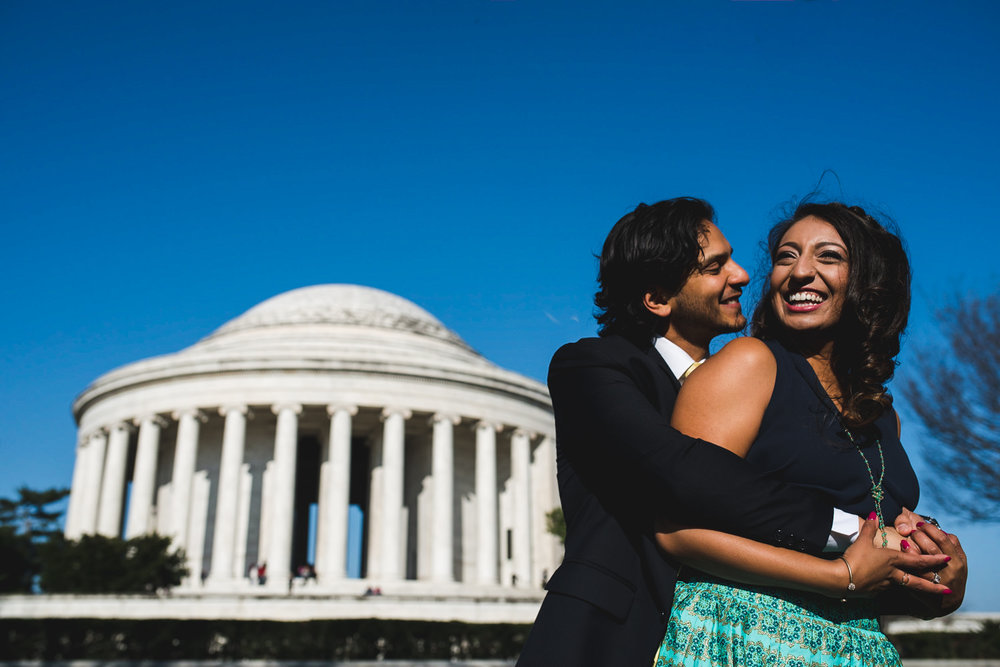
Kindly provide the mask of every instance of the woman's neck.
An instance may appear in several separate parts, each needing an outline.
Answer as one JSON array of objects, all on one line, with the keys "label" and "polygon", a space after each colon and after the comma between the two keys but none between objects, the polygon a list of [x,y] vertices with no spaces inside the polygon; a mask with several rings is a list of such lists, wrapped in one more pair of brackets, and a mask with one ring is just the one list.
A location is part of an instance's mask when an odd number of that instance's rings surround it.
[{"label": "woman's neck", "polygon": [[795,350],[803,356],[812,368],[825,392],[838,409],[842,409],[843,403],[844,387],[834,370],[833,365],[834,343],[833,339],[824,337],[823,339],[798,337],[788,341]]},{"label": "woman's neck", "polygon": [[805,358],[814,371],[822,387],[839,411],[843,409],[843,398],[844,394],[843,385],[837,377],[832,367],[831,358],[828,356],[812,355]]}]

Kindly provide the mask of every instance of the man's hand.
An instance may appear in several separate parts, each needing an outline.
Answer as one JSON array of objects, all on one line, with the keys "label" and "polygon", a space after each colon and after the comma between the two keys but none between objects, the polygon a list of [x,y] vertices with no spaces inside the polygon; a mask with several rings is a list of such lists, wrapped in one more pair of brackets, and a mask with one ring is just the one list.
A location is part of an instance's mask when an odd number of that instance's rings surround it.
[{"label": "man's hand", "polygon": [[916,527],[917,522],[922,522],[922,517],[919,515],[904,507],[900,515],[895,519],[894,524],[896,531],[903,537],[908,537]]},{"label": "man's hand", "polygon": [[[902,536],[893,526],[886,526],[885,530],[887,541],[885,548],[898,550],[908,553],[920,554],[923,553],[920,547],[911,540]],[[874,540],[874,546],[878,547],[882,547],[882,533],[880,531],[876,533]]]},{"label": "man's hand", "polygon": [[[918,545],[907,539],[914,529],[915,523],[923,518],[903,507],[903,512],[895,519],[894,526],[886,525],[885,530],[887,543],[886,548],[893,549],[913,554],[919,554],[923,553]],[[882,535],[880,530],[873,538],[873,545],[878,548],[882,547]],[[866,523],[864,517],[858,517],[858,529],[860,534]]]}]

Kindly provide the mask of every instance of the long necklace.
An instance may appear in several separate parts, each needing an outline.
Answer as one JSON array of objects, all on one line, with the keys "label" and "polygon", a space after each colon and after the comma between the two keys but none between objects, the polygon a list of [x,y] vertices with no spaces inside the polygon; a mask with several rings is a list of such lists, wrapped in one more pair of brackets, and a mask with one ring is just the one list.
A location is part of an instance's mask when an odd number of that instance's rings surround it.
[{"label": "long necklace", "polygon": [[841,425],[848,439],[855,447],[859,453],[866,467],[872,486],[871,492],[875,507],[875,511],[882,538],[882,548],[887,547],[888,542],[886,529],[882,511],[881,503],[884,496],[883,483],[885,472],[885,465],[883,451],[881,445],[880,439],[876,439],[876,448],[878,452],[880,461],[880,476],[876,483],[872,469],[861,447],[855,440],[852,433],[841,420]]},{"label": "long necklace", "polygon": [[[880,463],[880,477],[876,481],[870,464],[860,444],[858,444],[849,428],[844,424],[841,412],[833,402],[829,392],[824,388],[816,373],[812,370],[812,375],[815,379],[815,384],[809,381],[808,375],[802,375],[822,403],[825,398],[839,422],[847,438],[856,449],[864,462],[872,486],[871,493],[874,503],[878,525],[882,538],[882,548],[887,547],[888,543],[887,533],[881,505],[884,495],[883,483],[885,475],[885,461],[880,438],[876,439],[875,445],[879,455]],[[803,370],[799,369],[801,375]]]}]

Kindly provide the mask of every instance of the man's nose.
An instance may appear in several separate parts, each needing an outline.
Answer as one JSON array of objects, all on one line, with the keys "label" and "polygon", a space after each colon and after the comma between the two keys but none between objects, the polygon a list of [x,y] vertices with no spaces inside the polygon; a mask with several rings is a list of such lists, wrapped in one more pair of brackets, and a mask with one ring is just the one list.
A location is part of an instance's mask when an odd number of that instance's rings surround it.
[{"label": "man's nose", "polygon": [[743,287],[749,283],[749,274],[737,262],[731,261],[732,265],[730,275],[729,284],[736,287]]}]

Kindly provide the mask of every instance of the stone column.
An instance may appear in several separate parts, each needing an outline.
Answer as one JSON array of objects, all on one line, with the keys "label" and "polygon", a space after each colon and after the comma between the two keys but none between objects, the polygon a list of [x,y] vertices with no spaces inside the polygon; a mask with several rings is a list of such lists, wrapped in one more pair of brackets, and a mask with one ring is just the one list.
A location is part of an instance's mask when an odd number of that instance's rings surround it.
[{"label": "stone column", "polygon": [[530,442],[532,435],[521,429],[516,429],[511,438],[511,466],[513,509],[513,571],[517,578],[517,587],[529,587],[533,585],[532,576],[531,553]]},{"label": "stone column", "polygon": [[210,580],[214,583],[228,581],[234,578],[234,552],[238,521],[238,503],[240,487],[240,471],[243,463],[247,417],[249,412],[246,405],[221,406],[218,413],[225,418],[222,446],[211,558]]},{"label": "stone column", "polygon": [[136,456],[133,475],[133,482],[125,535],[128,539],[152,532],[149,522],[155,494],[156,468],[159,451],[159,441],[161,428],[166,425],[166,421],[156,415],[148,415],[137,420],[139,429]]},{"label": "stone column", "polygon": [[497,433],[502,429],[501,425],[482,421],[476,424],[475,485],[477,504],[478,533],[477,540],[477,581],[481,584],[498,584],[498,531],[496,438]]},{"label": "stone column", "polygon": [[119,423],[112,428],[109,438],[105,469],[103,478],[97,532],[108,537],[120,537],[121,535],[128,456],[128,446],[130,427],[125,423]]},{"label": "stone column", "polygon": [[328,458],[321,467],[319,499],[321,503],[318,509],[317,525],[322,526],[322,530],[316,530],[323,542],[323,548],[319,552],[322,558],[317,558],[317,576],[321,582],[339,580],[347,577],[346,567],[351,458],[352,417],[357,414],[358,408],[354,406],[331,405],[326,409],[331,419],[328,447]]},{"label": "stone column", "polygon": [[207,529],[207,511],[211,486],[206,469],[196,470],[192,478],[188,528],[185,546],[189,571],[188,586],[207,576],[204,559],[205,553],[205,541]]},{"label": "stone column", "polygon": [[383,435],[380,431],[372,434],[370,441],[371,448],[370,455],[371,466],[369,484],[369,497],[367,523],[367,554],[365,570],[365,578],[378,581],[381,577],[382,556],[381,547],[383,527],[383,469],[382,465],[383,457],[383,449],[382,445]]},{"label": "stone column", "polygon": [[542,437],[533,451],[531,472],[533,533],[533,575],[539,577],[538,583],[542,584],[552,573],[559,563],[559,553],[560,543],[557,537],[547,532],[545,516],[552,510],[561,506],[557,488],[555,439],[546,435]]},{"label": "stone column", "polygon": [[88,454],[87,453],[86,493],[80,525],[80,534],[94,534],[97,527],[98,514],[104,467],[105,454],[107,443],[107,433],[102,429],[90,435],[87,446]]},{"label": "stone column", "polygon": [[[171,535],[177,547],[186,548],[193,478],[195,470],[200,423],[206,421],[206,416],[195,408],[191,408],[173,413],[173,418],[179,421],[174,457],[171,487]],[[192,572],[191,577],[197,577],[200,573]]]},{"label": "stone column", "polygon": [[[239,475],[239,490],[237,512],[237,519],[234,550],[233,577],[241,580],[248,575],[247,552],[247,546],[250,529],[250,511],[253,480],[250,463],[243,463],[240,468]],[[260,553],[255,561],[260,561]],[[257,530],[259,536],[259,526]]]},{"label": "stone column", "polygon": [[67,539],[77,539],[80,535],[78,526],[82,509],[82,505],[84,501],[87,463],[85,441],[80,437],[76,448],[70,495],[66,515],[64,534]]},{"label": "stone column", "polygon": [[298,430],[298,416],[302,410],[302,406],[298,404],[282,404],[273,406],[272,410],[277,416],[277,420],[274,453],[274,475],[271,488],[271,507],[267,567],[268,587],[276,589],[287,588],[291,572],[291,546],[293,527]]},{"label": "stone column", "polygon": [[402,512],[404,493],[404,464],[405,420],[412,416],[411,412],[403,409],[386,407],[381,414],[384,422],[382,458],[383,479],[382,536],[380,547],[382,557],[381,578],[387,581],[402,580],[405,574],[402,570],[403,545]]},{"label": "stone column", "polygon": [[454,446],[453,427],[460,423],[460,417],[438,413],[431,418],[432,432],[432,473],[433,495],[432,507],[431,580],[439,582],[454,581],[453,550],[454,521],[453,514],[454,492]]}]

